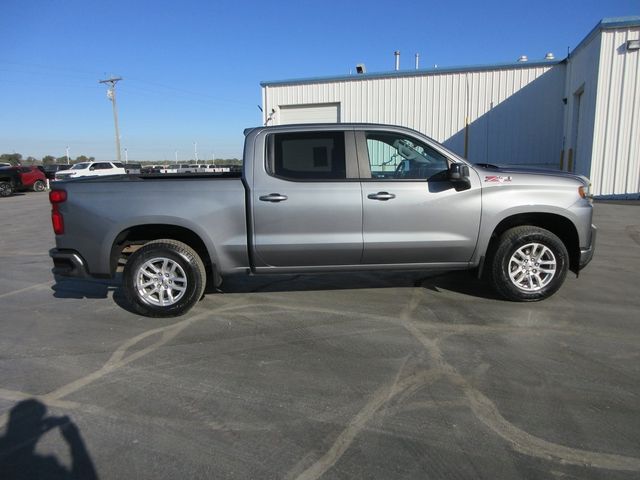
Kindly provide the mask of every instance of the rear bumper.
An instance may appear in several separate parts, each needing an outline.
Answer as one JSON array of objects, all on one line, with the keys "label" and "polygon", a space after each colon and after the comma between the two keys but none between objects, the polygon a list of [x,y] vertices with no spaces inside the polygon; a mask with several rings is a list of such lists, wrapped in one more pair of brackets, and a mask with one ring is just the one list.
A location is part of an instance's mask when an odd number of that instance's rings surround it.
[{"label": "rear bumper", "polygon": [[88,278],[90,276],[87,270],[86,263],[79,253],[74,250],[53,249],[48,252],[53,261],[54,267],[51,272],[55,275],[69,277]]},{"label": "rear bumper", "polygon": [[591,225],[591,241],[590,246],[584,249],[581,249],[580,253],[579,270],[581,270],[589,264],[593,257],[595,249],[597,231],[597,227],[595,225]]}]

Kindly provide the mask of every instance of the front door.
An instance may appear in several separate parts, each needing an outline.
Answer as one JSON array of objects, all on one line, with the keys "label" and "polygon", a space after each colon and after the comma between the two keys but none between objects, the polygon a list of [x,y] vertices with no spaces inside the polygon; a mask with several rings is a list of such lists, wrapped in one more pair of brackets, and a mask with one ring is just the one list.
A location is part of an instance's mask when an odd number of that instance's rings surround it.
[{"label": "front door", "polygon": [[255,179],[251,194],[253,221],[253,248],[256,270],[277,268],[281,270],[297,267],[312,267],[325,268],[335,266],[358,265],[362,254],[362,208],[360,183],[357,178],[357,161],[353,131],[311,131],[270,133],[266,140],[267,160],[266,165],[254,165]]},{"label": "front door", "polygon": [[439,149],[426,140],[390,131],[373,130],[357,133],[358,153],[365,171],[362,186],[364,250],[362,264],[423,264],[468,262],[476,247],[481,213],[480,180],[472,173],[472,186],[469,190],[457,191],[447,177],[447,171],[452,159],[448,158],[446,150]]}]

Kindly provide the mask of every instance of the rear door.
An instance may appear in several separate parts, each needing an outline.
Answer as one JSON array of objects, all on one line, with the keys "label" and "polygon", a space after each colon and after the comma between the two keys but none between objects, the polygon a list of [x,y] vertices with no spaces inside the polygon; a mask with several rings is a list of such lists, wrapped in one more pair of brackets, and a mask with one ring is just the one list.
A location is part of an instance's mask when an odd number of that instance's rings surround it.
[{"label": "rear door", "polygon": [[362,176],[363,228],[364,250],[362,264],[420,264],[469,262],[477,242],[481,210],[480,183],[477,177],[473,175],[471,189],[457,191],[447,177],[447,169],[452,160],[443,149],[425,139],[398,131],[371,130],[356,133]]},{"label": "rear door", "polygon": [[33,168],[27,167],[20,167],[20,171],[21,181],[24,186],[31,186],[37,179],[36,173]]},{"label": "rear door", "polygon": [[362,254],[362,210],[361,189],[357,171],[357,159],[353,131],[335,130],[276,131],[266,135],[264,143],[265,152],[255,151],[255,158],[266,158],[266,163],[254,163],[254,179],[250,194],[252,207],[254,263],[256,270],[276,268],[282,270],[297,267],[316,267],[320,269],[335,266],[358,265]]}]

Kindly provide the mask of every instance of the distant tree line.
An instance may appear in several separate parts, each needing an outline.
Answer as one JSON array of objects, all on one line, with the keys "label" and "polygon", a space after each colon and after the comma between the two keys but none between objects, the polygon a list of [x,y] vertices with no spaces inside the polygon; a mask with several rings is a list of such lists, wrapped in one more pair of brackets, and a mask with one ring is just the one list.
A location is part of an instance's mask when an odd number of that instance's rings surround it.
[{"label": "distant tree line", "polygon": [[[9,163],[12,165],[45,165],[59,163],[67,164],[67,156],[57,157],[48,154],[40,159],[30,156],[24,158],[22,154],[18,153],[11,154],[5,153],[0,155],[0,163]],[[224,166],[242,165],[242,161],[236,158],[230,159],[215,159],[215,165]],[[95,161],[95,157],[91,156],[80,155],[75,158],[69,158],[69,163],[72,164],[83,162],[88,162]],[[130,160],[129,163],[154,164],[175,164],[175,161],[140,161]],[[180,160],[178,164],[194,164],[196,160]],[[214,162],[210,160],[200,160],[198,164],[213,164]]]},{"label": "distant tree line", "polygon": [[[9,163],[12,165],[45,165],[57,163],[67,163],[67,156],[57,157],[48,154],[40,159],[30,156],[25,158],[19,153],[14,153],[10,154],[6,153],[0,155],[0,163]],[[70,157],[68,162],[71,164],[82,162],[94,161],[96,157],[88,157],[84,155],[80,155],[74,159]]]}]

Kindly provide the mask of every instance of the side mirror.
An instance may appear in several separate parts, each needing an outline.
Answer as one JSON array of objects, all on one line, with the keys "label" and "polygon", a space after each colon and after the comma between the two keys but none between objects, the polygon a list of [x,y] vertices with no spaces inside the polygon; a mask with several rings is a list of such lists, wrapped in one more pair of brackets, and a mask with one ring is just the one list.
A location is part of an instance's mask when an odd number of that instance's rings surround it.
[{"label": "side mirror", "polygon": [[450,165],[448,172],[448,177],[451,183],[453,183],[455,188],[457,191],[466,190],[471,188],[471,184],[469,176],[469,166],[459,163],[454,163]]}]

